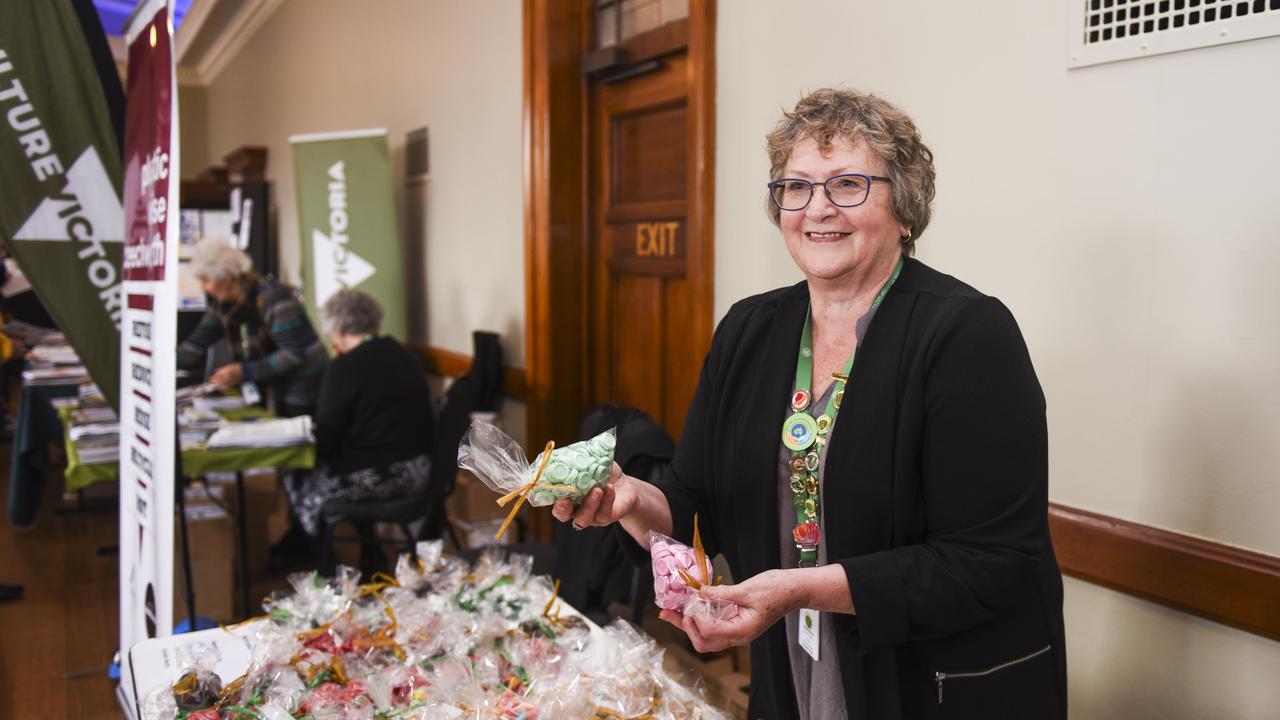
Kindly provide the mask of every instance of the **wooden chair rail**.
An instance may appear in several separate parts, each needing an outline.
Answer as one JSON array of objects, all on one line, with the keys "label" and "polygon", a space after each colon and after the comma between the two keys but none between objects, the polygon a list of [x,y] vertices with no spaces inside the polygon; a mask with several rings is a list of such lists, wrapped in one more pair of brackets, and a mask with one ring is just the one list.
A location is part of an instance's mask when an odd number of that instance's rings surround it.
[{"label": "wooden chair rail", "polygon": [[[417,346],[416,349],[423,358],[428,371],[433,374],[445,377],[456,377],[467,373],[472,363],[472,358],[467,355],[432,346]],[[504,367],[503,382],[503,395],[525,401],[528,395],[528,385],[524,368]]]},{"label": "wooden chair rail", "polygon": [[1049,513],[1050,527],[1059,564],[1065,574],[1273,639],[1280,640],[1280,558],[1086,511],[1051,503]]}]

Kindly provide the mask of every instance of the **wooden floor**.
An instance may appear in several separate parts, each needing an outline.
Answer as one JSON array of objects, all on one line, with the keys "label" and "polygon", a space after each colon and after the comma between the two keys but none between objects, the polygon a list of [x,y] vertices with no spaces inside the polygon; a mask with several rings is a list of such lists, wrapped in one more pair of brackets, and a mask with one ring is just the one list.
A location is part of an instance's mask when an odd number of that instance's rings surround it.
[{"label": "wooden floor", "polygon": [[117,508],[109,503],[95,509],[61,512],[61,483],[49,482],[39,516],[29,528],[16,528],[7,521],[10,443],[0,445],[0,504],[4,504],[6,516],[0,520],[0,583],[25,585],[25,599],[0,603],[0,719],[121,718],[106,671],[118,644],[117,556],[97,554],[99,548],[117,543]]}]

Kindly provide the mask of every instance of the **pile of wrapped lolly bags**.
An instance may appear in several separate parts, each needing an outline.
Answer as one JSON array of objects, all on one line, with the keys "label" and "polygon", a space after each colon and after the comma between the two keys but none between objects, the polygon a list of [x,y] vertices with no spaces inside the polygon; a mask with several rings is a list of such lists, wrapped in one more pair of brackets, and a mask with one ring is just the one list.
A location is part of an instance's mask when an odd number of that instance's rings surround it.
[{"label": "pile of wrapped lolly bags", "polygon": [[419,544],[418,557],[400,556],[394,577],[377,574],[369,584],[359,584],[357,572],[343,567],[332,580],[303,572],[290,577],[292,592],[280,593],[263,602],[267,616],[250,622],[255,637],[252,659],[244,675],[224,685],[212,670],[218,657],[200,654],[177,683],[150,692],[142,702],[142,717],[187,720],[460,720],[464,719],[717,720],[728,717],[707,705],[700,692],[676,682],[663,670],[662,653],[654,641],[620,620],[601,630],[562,608],[547,577],[531,575],[532,558],[495,552],[483,555],[474,566],[443,554],[439,541]]},{"label": "pile of wrapped lolly bags", "polygon": [[530,464],[523,448],[512,438],[493,425],[474,420],[459,445],[458,466],[470,471],[491,489],[506,494],[496,502],[504,506],[513,499],[517,501],[496,537],[501,537],[525,500],[535,507],[549,506],[563,498],[568,498],[575,506],[580,504],[592,489],[606,484],[610,479],[616,445],[615,431],[611,429],[589,439],[558,448],[551,441]]}]

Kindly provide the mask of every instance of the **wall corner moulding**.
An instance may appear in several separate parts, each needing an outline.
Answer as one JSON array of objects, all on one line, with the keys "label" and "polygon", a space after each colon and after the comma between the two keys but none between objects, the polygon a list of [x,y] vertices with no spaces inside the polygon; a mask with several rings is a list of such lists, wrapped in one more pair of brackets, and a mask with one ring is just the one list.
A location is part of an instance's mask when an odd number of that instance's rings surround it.
[{"label": "wall corner moulding", "polygon": [[[203,82],[207,84],[213,81],[286,0],[242,0],[239,9],[225,25],[214,29],[215,35],[212,41],[198,58],[192,58],[190,62]],[[204,0],[211,3],[216,0]],[[230,0],[219,0],[226,3]]]},{"label": "wall corner moulding", "polygon": [[1067,68],[1072,69],[1174,52],[1234,43],[1280,35],[1280,0],[1071,0],[1067,28],[1070,33]]},{"label": "wall corner moulding", "polygon": [[[206,86],[211,84],[253,36],[286,0],[195,0],[175,34],[175,58],[178,84],[184,86]],[[108,35],[108,43],[122,78],[126,76],[127,47],[122,36]]]}]

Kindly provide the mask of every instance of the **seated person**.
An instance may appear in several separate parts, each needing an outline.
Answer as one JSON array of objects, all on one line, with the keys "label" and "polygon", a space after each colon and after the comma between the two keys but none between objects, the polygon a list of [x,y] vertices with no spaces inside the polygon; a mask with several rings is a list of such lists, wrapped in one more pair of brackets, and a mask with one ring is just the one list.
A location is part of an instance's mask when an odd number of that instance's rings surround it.
[{"label": "seated person", "polygon": [[[368,294],[348,289],[334,294],[321,308],[321,321],[335,357],[323,376],[316,415],[317,467],[312,471],[292,472],[284,478],[290,505],[305,532],[314,539],[322,532],[321,509],[328,500],[385,500],[409,494],[426,486],[430,464],[429,456],[434,423],[430,394],[421,360],[393,338],[378,335],[383,309]],[[366,542],[366,557],[375,547]]]},{"label": "seated person", "polygon": [[328,360],[323,345],[292,288],[253,272],[251,258],[218,238],[199,242],[191,259],[191,268],[211,301],[195,330],[178,347],[178,369],[196,369],[204,363],[208,349],[224,337],[228,340],[234,360],[215,371],[208,380],[224,388],[236,388],[250,380],[272,396],[272,407],[277,415],[289,417],[313,413],[322,375]]}]

